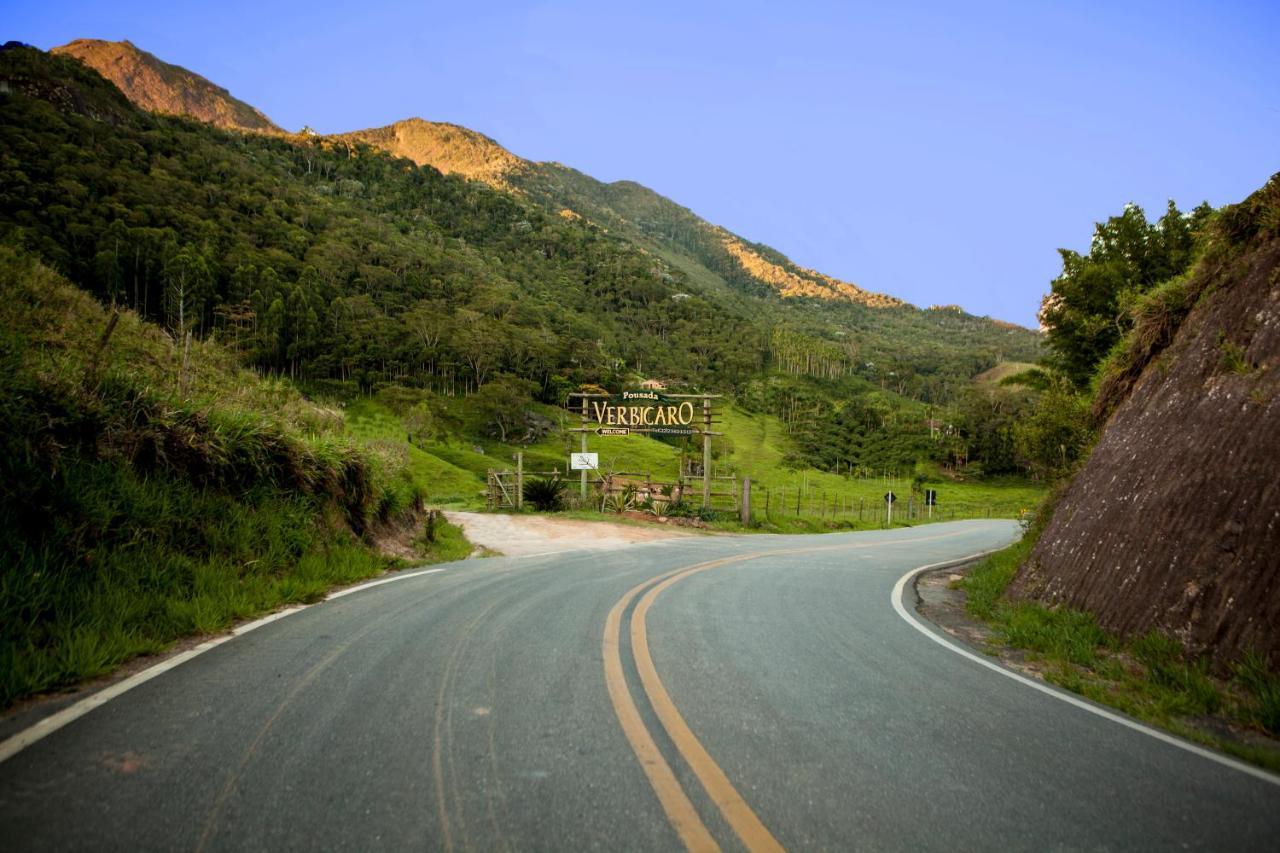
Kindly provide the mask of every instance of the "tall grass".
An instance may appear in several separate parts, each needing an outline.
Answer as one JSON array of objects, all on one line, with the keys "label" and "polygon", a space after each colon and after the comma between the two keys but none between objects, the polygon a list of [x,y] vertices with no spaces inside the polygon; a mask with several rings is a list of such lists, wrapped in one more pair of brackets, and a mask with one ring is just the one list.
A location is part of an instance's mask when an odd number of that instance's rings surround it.
[{"label": "tall grass", "polygon": [[196,486],[168,472],[144,475],[114,462],[75,460],[65,466],[40,497],[41,510],[49,513],[44,530],[35,529],[8,512],[0,526],[0,556],[6,567],[0,578],[0,704],[101,674],[137,654],[156,652],[180,636],[219,631],[242,619],[286,603],[314,600],[330,586],[377,574],[391,565],[341,525],[326,520],[314,497],[294,495],[264,485],[235,496]]}]

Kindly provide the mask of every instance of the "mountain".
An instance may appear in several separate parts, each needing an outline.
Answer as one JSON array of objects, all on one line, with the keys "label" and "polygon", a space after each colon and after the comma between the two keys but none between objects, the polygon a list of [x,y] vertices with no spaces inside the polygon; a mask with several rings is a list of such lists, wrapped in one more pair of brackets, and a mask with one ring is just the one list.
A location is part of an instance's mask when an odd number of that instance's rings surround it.
[{"label": "mountain", "polygon": [[[743,238],[705,220],[671,200],[633,181],[605,183],[559,163],[527,161],[481,133],[453,124],[410,118],[387,126],[332,135],[328,139],[338,145],[361,143],[413,162],[484,183],[501,191],[516,194],[563,218],[583,218],[613,233],[619,233],[688,274],[691,279],[714,289],[728,289],[743,293],[848,303],[875,308],[911,308],[901,300],[798,265],[773,248]],[[191,71],[164,62],[130,43],[80,39],[52,51],[79,59],[115,83],[133,103],[147,110],[190,117],[225,128],[282,133],[264,114]]]},{"label": "mountain", "polygon": [[1011,589],[1015,597],[1091,611],[1106,630],[1135,637],[1157,628],[1178,638],[1190,652],[1208,654],[1222,668],[1253,650],[1274,669],[1280,662],[1280,492],[1280,309],[1276,286],[1280,270],[1280,178],[1279,174],[1245,201],[1222,211],[1199,264],[1187,275],[1173,279],[1140,298],[1137,325],[1111,356],[1099,384],[1094,414],[1109,417],[1094,451],[1069,484]]},{"label": "mountain", "polygon": [[[201,122],[138,110],[110,80],[71,56],[15,47],[0,51],[0,149],[23,153],[0,161],[0,233],[108,304],[122,304],[174,332],[224,340],[257,368],[308,382],[351,383],[367,390],[388,383],[407,384],[452,397],[503,383],[514,395],[553,404],[582,383],[616,387],[650,376],[680,387],[732,394],[755,411],[776,414],[788,424],[827,423],[858,403],[857,422],[886,438],[871,445],[851,433],[812,449],[832,465],[900,466],[942,450],[930,442],[922,407],[955,407],[975,376],[1002,361],[1035,361],[1041,346],[1036,333],[952,310],[893,305],[878,308],[852,299],[789,298],[751,274],[724,245],[732,239],[679,206],[633,183],[602,184],[556,164],[527,164],[471,130],[414,124],[388,130],[381,136],[510,184],[510,190],[410,162],[354,137],[247,133],[233,138]],[[739,241],[747,250],[802,282],[812,282],[769,248]],[[1007,470],[1011,463],[969,448],[991,470]],[[574,207],[551,201],[553,195],[572,196]]]},{"label": "mountain", "polygon": [[52,53],[74,57],[112,81],[133,103],[146,110],[172,115],[188,116],[225,129],[280,133],[284,131],[259,110],[233,97],[227,90],[184,68],[167,63],[127,41],[112,42],[94,39],[77,39],[63,46],[53,48]]},{"label": "mountain", "polygon": [[750,242],[697,216],[690,210],[631,180],[605,183],[558,163],[529,161],[514,155],[489,137],[456,125],[410,118],[385,127],[337,135],[335,139],[369,144],[393,155],[485,183],[497,189],[521,194],[553,213],[568,218],[583,217],[611,231],[620,232],[699,278],[749,292],[852,302],[876,308],[905,306],[902,301],[797,265],[775,250]]}]

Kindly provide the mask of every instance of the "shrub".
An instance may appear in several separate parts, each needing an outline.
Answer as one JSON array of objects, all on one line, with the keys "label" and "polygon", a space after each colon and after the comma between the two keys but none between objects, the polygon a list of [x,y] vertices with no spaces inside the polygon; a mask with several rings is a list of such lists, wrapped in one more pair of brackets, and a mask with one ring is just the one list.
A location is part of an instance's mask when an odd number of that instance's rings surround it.
[{"label": "shrub", "polygon": [[1249,714],[1260,727],[1273,734],[1280,735],[1280,676],[1269,671],[1263,657],[1250,650],[1234,668],[1235,679],[1249,695]]},{"label": "shrub", "polygon": [[528,479],[523,486],[523,500],[539,511],[546,512],[554,512],[563,509],[566,483],[558,477],[554,477]]}]

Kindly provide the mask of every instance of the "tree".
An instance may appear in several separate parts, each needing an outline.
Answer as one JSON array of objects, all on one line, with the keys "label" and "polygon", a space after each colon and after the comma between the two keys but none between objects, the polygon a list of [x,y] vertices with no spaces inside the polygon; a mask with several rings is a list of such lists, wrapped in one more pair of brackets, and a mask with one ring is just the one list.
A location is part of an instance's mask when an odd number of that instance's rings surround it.
[{"label": "tree", "polygon": [[1078,461],[1086,456],[1094,438],[1086,398],[1080,394],[1063,377],[1057,377],[1040,396],[1031,414],[1020,419],[1014,427],[1014,447],[1019,457],[1037,477],[1048,480],[1060,478],[1070,473]]},{"label": "tree", "polygon": [[167,317],[179,340],[183,340],[190,326],[202,327],[205,305],[211,292],[212,276],[207,262],[202,253],[190,246],[184,246],[171,256],[165,267],[165,308]]},{"label": "tree", "polygon": [[1042,306],[1041,316],[1053,354],[1050,361],[1079,389],[1087,388],[1100,362],[1131,325],[1128,309],[1135,297],[1162,282],[1184,273],[1193,261],[1195,241],[1212,211],[1204,203],[1185,216],[1171,200],[1165,214],[1157,223],[1149,224],[1141,207],[1129,203],[1121,214],[1096,225],[1089,253],[1082,255],[1069,249],[1059,249],[1063,265],[1062,273],[1051,283],[1051,289]]},{"label": "tree", "polygon": [[502,375],[480,388],[471,398],[472,404],[481,421],[481,427],[505,444],[512,430],[525,423],[533,402],[532,395],[536,387],[532,382],[507,375]]}]

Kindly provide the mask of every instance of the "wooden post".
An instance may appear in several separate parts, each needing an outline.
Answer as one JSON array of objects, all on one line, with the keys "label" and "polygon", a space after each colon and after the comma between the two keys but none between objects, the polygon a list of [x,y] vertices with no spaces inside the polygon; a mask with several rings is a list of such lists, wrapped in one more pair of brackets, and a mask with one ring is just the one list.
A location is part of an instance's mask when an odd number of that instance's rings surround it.
[{"label": "wooden post", "polygon": [[744,477],[742,485],[741,520],[744,526],[750,525],[751,517],[750,502],[751,482],[750,477]]},{"label": "wooden post", "polygon": [[521,511],[523,504],[523,486],[524,482],[523,469],[523,452],[516,452],[516,463],[517,467],[516,474],[516,481],[515,508]]},{"label": "wooden post", "polygon": [[801,495],[802,493],[800,488],[797,488],[796,499],[796,514],[798,517],[801,513]]},{"label": "wooden post", "polygon": [[[581,453],[587,453],[587,446],[588,402],[586,397],[582,397],[581,427],[583,431],[580,433],[581,439]],[[588,472],[585,468],[581,470],[580,487],[580,494],[581,500],[585,506],[588,492]]]},{"label": "wooden post", "polygon": [[711,420],[710,399],[705,397],[702,401],[703,415],[703,507],[708,509],[710,505],[711,489]]}]

